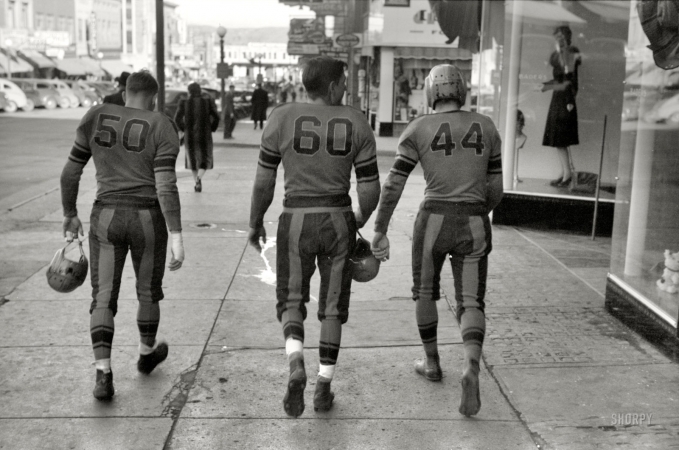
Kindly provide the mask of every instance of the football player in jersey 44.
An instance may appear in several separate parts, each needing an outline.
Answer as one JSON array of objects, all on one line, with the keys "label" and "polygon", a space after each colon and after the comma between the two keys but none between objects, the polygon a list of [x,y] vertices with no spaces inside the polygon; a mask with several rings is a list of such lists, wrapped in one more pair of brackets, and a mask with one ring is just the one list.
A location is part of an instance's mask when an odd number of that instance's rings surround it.
[{"label": "football player in jersey 44", "polygon": [[100,400],[110,399],[114,394],[113,377],[111,369],[111,350],[114,332],[114,320],[124,264],[129,250],[137,279],[136,285],[138,302],[137,321],[140,337],[137,371],[148,374],[168,356],[167,343],[155,341],[160,317],[159,301],[163,298],[162,281],[164,275],[169,227],[172,238],[172,256],[169,266],[170,270],[179,270],[184,259],[179,197],[176,183],[175,164],[179,149],[178,133],[173,123],[163,113],[153,112],[159,85],[148,71],[140,71],[129,76],[124,94],[125,106],[105,104],[91,108],[85,115],[77,128],[75,142],[61,176],[62,203],[64,216],[63,231],[66,241],[72,241],[83,229],[76,207],[80,179],[85,165],[92,157],[96,170],[97,192],[90,218],[90,267],[93,299],[90,309],[90,330],[96,369],[94,397]]},{"label": "football player in jersey 44", "polygon": [[[378,204],[380,189],[374,134],[365,117],[356,109],[341,105],[346,86],[345,63],[326,57],[317,57],[310,59],[303,71],[303,83],[308,95],[308,103],[284,103],[272,111],[262,134],[260,153],[251,205],[249,241],[260,252],[260,241],[266,241],[266,233],[263,223],[264,216],[273,199],[278,166],[282,163],[284,171],[284,209],[279,219],[277,235],[277,317],[282,324],[290,370],[287,389],[283,401],[286,414],[296,417],[304,412],[304,391],[307,381],[303,356],[304,326],[310,294],[310,280],[317,266],[321,279],[317,316],[321,323],[319,348],[320,366],[314,396],[314,410],[325,411],[331,408],[334,396],[330,389],[340,348],[342,324],[347,321],[353,269],[351,259],[356,241],[356,233],[365,223]],[[356,173],[358,205],[353,212],[349,195],[352,167]]]},{"label": "football player in jersey 44", "polygon": [[480,408],[479,365],[485,332],[484,298],[486,287],[488,256],[491,250],[491,227],[488,215],[502,199],[501,141],[497,130],[490,118],[480,114],[461,110],[466,100],[466,82],[458,67],[451,65],[440,65],[433,68],[425,81],[425,91],[429,105],[436,113],[422,116],[412,121],[404,131],[399,140],[396,159],[385,182],[376,220],[372,251],[379,260],[389,256],[389,241],[386,235],[390,219],[403,191],[408,176],[418,163],[422,164],[426,181],[425,196],[414,224],[412,251],[413,298],[416,302],[416,319],[426,358],[415,363],[415,372],[432,381],[440,381],[442,376],[437,343],[438,314],[436,301],[440,298],[440,273],[446,259],[450,258],[455,284],[456,312],[461,329],[464,351],[460,413],[469,416],[477,414]]}]

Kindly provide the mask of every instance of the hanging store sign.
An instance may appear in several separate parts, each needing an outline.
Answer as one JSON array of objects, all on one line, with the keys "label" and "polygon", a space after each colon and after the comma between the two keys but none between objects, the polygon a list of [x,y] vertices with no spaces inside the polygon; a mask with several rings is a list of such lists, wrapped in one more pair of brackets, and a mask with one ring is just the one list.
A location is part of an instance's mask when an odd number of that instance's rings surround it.
[{"label": "hanging store sign", "polygon": [[348,34],[343,34],[335,37],[334,42],[340,47],[351,48],[360,45],[362,39],[360,34],[353,33],[346,33]]}]

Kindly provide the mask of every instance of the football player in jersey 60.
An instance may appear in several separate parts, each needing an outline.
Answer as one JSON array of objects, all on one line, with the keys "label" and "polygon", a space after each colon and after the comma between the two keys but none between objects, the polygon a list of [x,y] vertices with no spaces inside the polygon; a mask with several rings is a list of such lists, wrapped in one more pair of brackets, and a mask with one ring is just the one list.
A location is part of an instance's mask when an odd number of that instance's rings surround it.
[{"label": "football player in jersey 60", "polygon": [[419,161],[422,165],[426,181],[425,196],[414,225],[412,251],[413,283],[413,298],[416,302],[416,319],[426,358],[415,363],[415,371],[430,381],[440,381],[442,376],[437,345],[438,312],[436,301],[440,296],[440,273],[445,259],[450,258],[455,282],[456,312],[460,324],[464,350],[464,365],[462,379],[462,396],[459,412],[467,416],[476,415],[481,407],[478,372],[485,331],[484,301],[488,258],[491,248],[491,228],[488,215],[502,199],[501,141],[497,130],[490,118],[477,113],[460,110],[466,99],[466,82],[458,67],[451,65],[440,65],[433,68],[425,81],[425,91],[429,105],[436,113],[422,116],[412,121],[400,136],[396,159],[384,185],[375,225],[375,233],[372,245],[374,255],[380,260],[389,256],[389,241],[386,235],[390,219],[403,191],[407,178]]},{"label": "football player in jersey 60", "polygon": [[90,329],[96,367],[95,398],[103,401],[115,395],[110,360],[118,298],[123,268],[129,249],[135,271],[138,302],[137,321],[140,336],[138,370],[146,375],[168,356],[168,345],[155,340],[160,318],[159,301],[163,298],[162,283],[165,266],[169,228],[172,238],[172,255],[169,270],[179,270],[184,259],[179,198],[176,182],[175,164],[179,149],[179,137],[173,122],[162,113],[153,112],[159,85],[148,71],[140,71],[129,76],[124,94],[125,106],[105,104],[91,108],[84,116],[77,129],[75,142],[61,176],[62,205],[64,214],[63,231],[67,240],[72,241],[77,234],[83,234],[83,228],[76,209],[79,183],[85,165],[92,157],[96,170],[97,192],[90,218],[90,267],[93,299],[90,309]]},{"label": "football player in jersey 60", "polygon": [[[282,163],[284,171],[284,209],[279,219],[277,238],[277,315],[282,324],[290,370],[287,390],[283,401],[286,414],[296,417],[303,413],[306,376],[303,356],[304,326],[310,294],[310,279],[317,265],[321,278],[317,317],[321,322],[319,350],[320,366],[314,397],[314,410],[330,410],[334,396],[330,388],[340,347],[342,324],[347,321],[352,275],[351,257],[356,241],[356,230],[364,225],[379,201],[380,188],[374,135],[365,117],[356,109],[341,105],[345,90],[345,63],[327,57],[315,57],[308,62],[303,72],[303,83],[308,95],[308,103],[284,103],[273,110],[263,131],[251,207],[249,241],[260,252],[260,241],[266,241],[266,233],[263,223],[264,216],[273,199],[278,166]],[[358,205],[353,212],[349,193],[352,167],[356,172]]]}]

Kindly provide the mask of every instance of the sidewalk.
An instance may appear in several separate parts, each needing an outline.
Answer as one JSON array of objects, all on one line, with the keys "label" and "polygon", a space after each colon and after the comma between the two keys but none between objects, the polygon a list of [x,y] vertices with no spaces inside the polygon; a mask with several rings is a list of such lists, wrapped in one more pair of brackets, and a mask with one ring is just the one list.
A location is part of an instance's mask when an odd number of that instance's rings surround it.
[{"label": "sidewalk", "polygon": [[[70,294],[57,294],[46,285],[46,266],[60,244],[61,215],[57,192],[39,200],[53,204],[51,212],[23,230],[0,233],[5,263],[35,267],[32,277],[2,281],[5,299],[0,302],[0,450],[71,449],[411,449],[679,449],[679,365],[605,312],[603,295],[610,251],[610,239],[532,231],[502,226],[494,227],[494,249],[490,257],[487,302],[487,331],[481,377],[482,410],[474,419],[458,414],[462,352],[460,333],[452,311],[454,296],[451,269],[445,268],[442,282],[445,296],[439,303],[439,338],[444,381],[431,384],[414,373],[412,362],[422,354],[410,292],[410,249],[413,223],[425,185],[419,166],[410,178],[389,229],[393,253],[374,282],[354,283],[349,321],[344,330],[334,389],[337,399],[329,413],[315,413],[311,404],[317,370],[319,327],[314,296],[306,323],[307,409],[299,419],[287,418],[282,407],[287,371],[282,333],[275,316],[274,265],[276,248],[274,241],[261,256],[246,245],[250,195],[259,152],[253,148],[260,132],[240,121],[228,145],[216,133],[215,168],[205,175],[202,194],[194,193],[192,176],[178,164],[186,258],[183,269],[165,275],[159,338],[169,341],[171,355],[149,377],[136,373],[137,339],[134,275],[129,258],[123,274],[112,361],[116,393],[111,403],[100,403],[92,397],[94,378],[89,331],[90,282]],[[81,220],[89,217],[95,187],[90,164],[81,185],[78,209]],[[268,235],[273,239],[282,199],[282,174],[280,170],[275,198],[265,219]],[[383,181],[393,158],[378,157]],[[310,292],[317,297],[319,282],[316,274]],[[372,220],[365,228],[364,237],[372,238]]]}]

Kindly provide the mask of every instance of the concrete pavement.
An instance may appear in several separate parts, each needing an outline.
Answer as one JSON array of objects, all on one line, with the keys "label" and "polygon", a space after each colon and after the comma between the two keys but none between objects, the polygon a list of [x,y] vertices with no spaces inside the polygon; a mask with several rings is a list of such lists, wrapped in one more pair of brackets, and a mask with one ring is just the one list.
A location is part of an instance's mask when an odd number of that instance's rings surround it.
[{"label": "concrete pavement", "polygon": [[[181,271],[165,274],[159,338],[169,341],[171,355],[149,377],[136,373],[137,336],[133,271],[129,259],[123,275],[112,362],[116,394],[111,403],[100,403],[92,397],[94,378],[89,332],[89,282],[71,294],[57,294],[46,285],[45,270],[54,252],[61,246],[59,192],[53,192],[0,216],[0,221],[22,223],[0,234],[4,262],[0,269],[0,396],[0,449],[363,449],[679,449],[679,365],[605,312],[603,295],[610,254],[610,240],[499,226],[494,227],[494,249],[490,257],[487,305],[488,324],[481,377],[482,410],[474,419],[458,414],[462,345],[453,312],[454,294],[450,269],[443,271],[444,298],[439,302],[439,334],[444,381],[431,383],[414,374],[412,362],[422,354],[410,293],[410,246],[413,223],[425,184],[419,166],[411,176],[389,229],[394,253],[373,282],[354,283],[349,321],[344,330],[334,389],[337,399],[329,413],[314,413],[311,403],[318,364],[317,346],[319,327],[311,300],[305,354],[310,381],[306,393],[307,409],[299,419],[287,418],[281,405],[287,374],[281,328],[275,318],[274,264],[276,249],[273,241],[261,257],[246,245],[250,193],[256,165],[258,131],[251,130],[252,123],[240,122],[227,144],[215,133],[215,169],[206,173],[201,194],[193,192],[193,181],[181,162],[178,167],[187,258]],[[81,185],[78,207],[81,219],[88,220],[95,187],[90,164]],[[266,217],[267,233],[274,238],[282,197],[282,170],[273,204]],[[392,158],[379,157],[382,181],[386,177]],[[311,295],[318,295],[318,276],[313,278]],[[371,239],[372,220],[363,236]],[[386,141],[377,148],[388,151]]]}]

